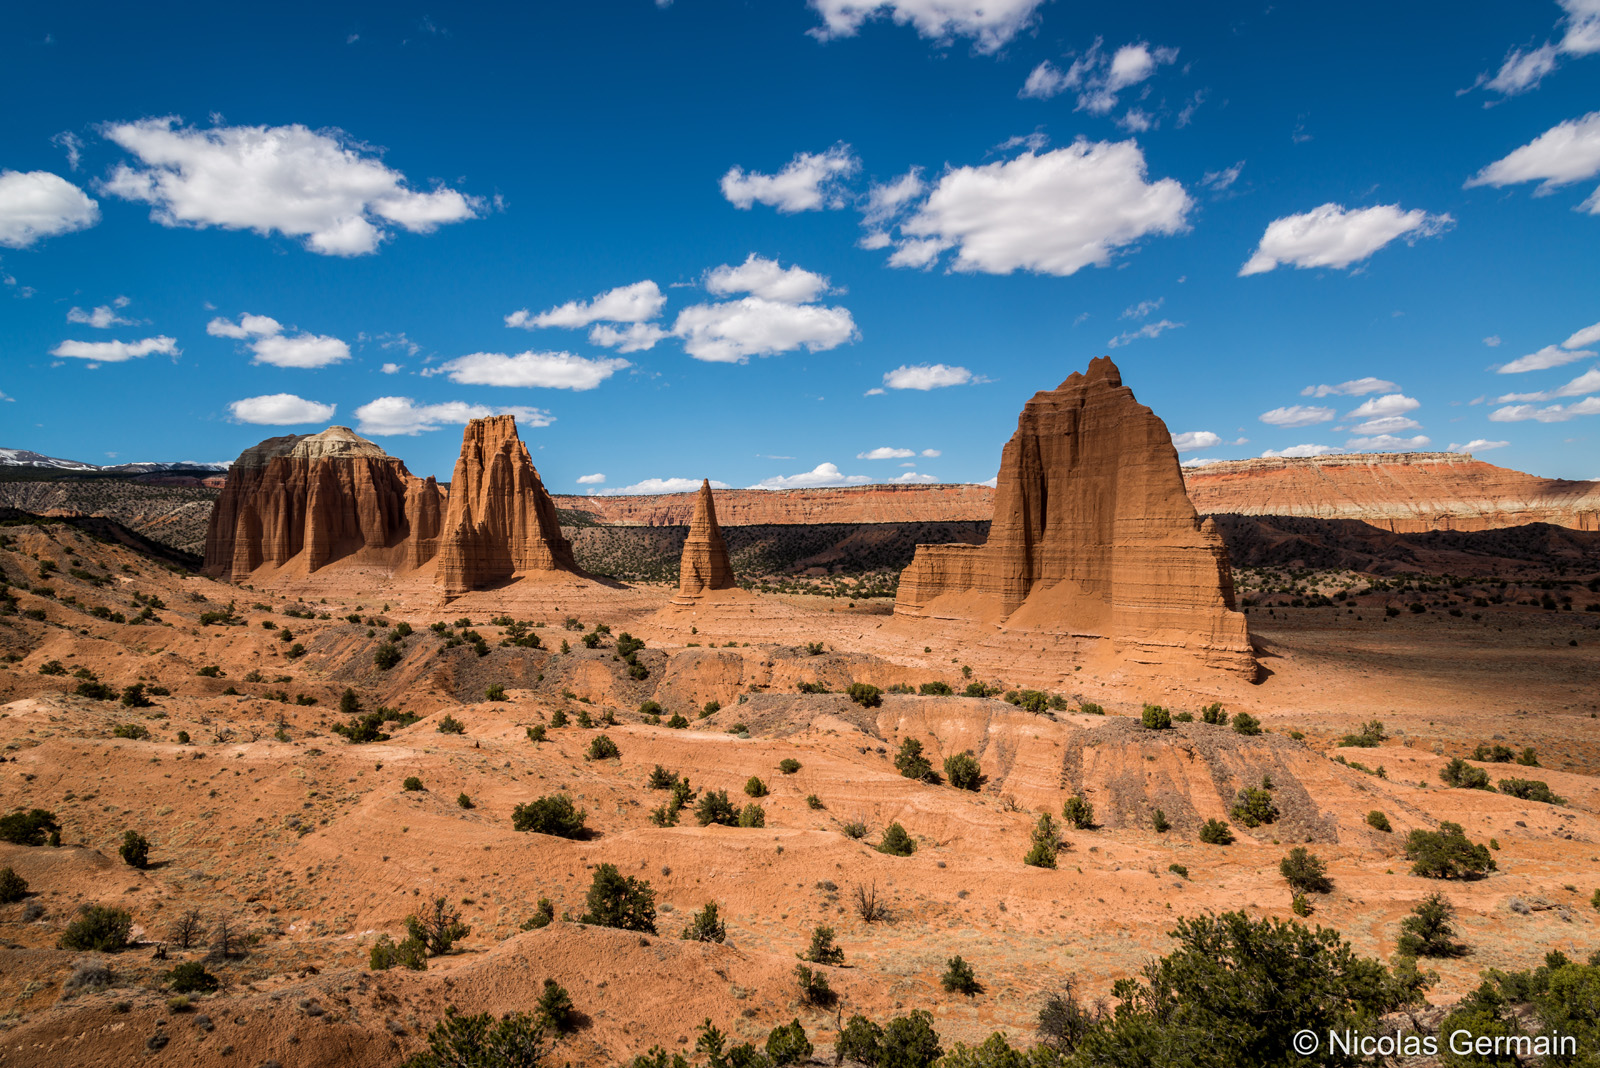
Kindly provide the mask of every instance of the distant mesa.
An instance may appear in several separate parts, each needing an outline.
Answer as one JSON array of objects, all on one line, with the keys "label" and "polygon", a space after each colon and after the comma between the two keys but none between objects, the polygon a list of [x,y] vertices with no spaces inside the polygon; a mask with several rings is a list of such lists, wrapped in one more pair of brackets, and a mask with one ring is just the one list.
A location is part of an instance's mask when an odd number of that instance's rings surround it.
[{"label": "distant mesa", "polygon": [[704,480],[696,498],[696,504],[680,559],[680,581],[678,594],[672,601],[676,604],[691,604],[709,593],[737,588],[725,543],[721,533],[709,480]]},{"label": "distant mesa", "polygon": [[431,478],[417,478],[378,445],[339,425],[314,435],[274,437],[245,450],[231,468],[225,489],[212,512],[205,553],[205,573],[240,583],[255,577],[302,577],[334,565],[367,567],[393,575],[413,573],[434,580],[448,598],[535,572],[578,571],[550,500],[509,415],[469,422],[449,495]]},{"label": "distant mesa", "polygon": [[996,489],[994,517],[986,545],[918,545],[912,564],[902,573],[895,611],[898,616],[964,619],[1068,635],[1075,639],[1103,639],[1152,663],[1192,663],[1256,674],[1244,616],[1236,610],[1228,556],[1213,522],[1200,519],[1185,492],[1181,468],[1166,425],[1125,386],[1113,361],[1103,356],[1053,390],[1037,393],[1023,408],[1016,431],[1003,450]]}]

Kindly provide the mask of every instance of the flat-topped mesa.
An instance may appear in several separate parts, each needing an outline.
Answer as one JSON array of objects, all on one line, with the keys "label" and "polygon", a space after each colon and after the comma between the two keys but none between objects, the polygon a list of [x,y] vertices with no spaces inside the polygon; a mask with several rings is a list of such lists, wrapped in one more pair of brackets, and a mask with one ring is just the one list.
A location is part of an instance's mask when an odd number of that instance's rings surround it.
[{"label": "flat-topped mesa", "polygon": [[719,526],[709,480],[703,480],[682,552],[680,564],[680,588],[674,604],[692,603],[709,592],[737,588],[726,548]]},{"label": "flat-topped mesa", "polygon": [[1038,393],[1023,407],[1016,432],[1004,448],[995,492],[995,514],[986,545],[918,546],[912,564],[902,573],[895,610],[896,615],[971,619],[1108,641],[1138,659],[1226,668],[1253,676],[1256,672],[1243,614],[1236,612],[1228,556],[1213,522],[1200,520],[1186,495],[1178,458],[1166,426],[1124,386],[1112,360],[1101,356],[1053,390]]},{"label": "flat-topped mesa", "polygon": [[506,415],[471,420],[464,430],[462,449],[454,470],[440,540],[435,580],[448,598],[532,573],[571,572],[581,574],[574,560],[571,545],[561,533],[558,513],[516,431],[514,416]]},{"label": "flat-topped mesa", "polygon": [[334,426],[316,435],[275,437],[245,450],[230,469],[223,493],[212,513],[205,552],[205,573],[240,582],[262,567],[293,567],[308,574],[339,560],[394,570],[414,568],[433,556],[442,495],[433,479],[413,478],[402,462],[344,426]]}]

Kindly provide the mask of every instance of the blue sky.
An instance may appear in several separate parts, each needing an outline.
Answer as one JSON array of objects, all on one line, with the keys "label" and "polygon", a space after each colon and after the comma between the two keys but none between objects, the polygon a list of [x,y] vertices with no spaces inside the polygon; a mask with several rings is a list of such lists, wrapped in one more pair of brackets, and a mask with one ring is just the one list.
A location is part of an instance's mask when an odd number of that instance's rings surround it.
[{"label": "blue sky", "polygon": [[93,462],[229,458],[264,437],[344,423],[367,433],[416,472],[448,478],[467,416],[513,410],[553,492],[611,492],[709,477],[732,486],[989,479],[1023,401],[1108,352],[1193,461],[1300,452],[1467,448],[1489,461],[1553,477],[1600,478],[1600,0],[1432,5],[1074,4],[1056,0],[597,0],[441,11],[412,5],[278,5],[271,15],[175,5],[155,15],[118,4],[11,12],[0,35],[0,114],[0,445]]}]

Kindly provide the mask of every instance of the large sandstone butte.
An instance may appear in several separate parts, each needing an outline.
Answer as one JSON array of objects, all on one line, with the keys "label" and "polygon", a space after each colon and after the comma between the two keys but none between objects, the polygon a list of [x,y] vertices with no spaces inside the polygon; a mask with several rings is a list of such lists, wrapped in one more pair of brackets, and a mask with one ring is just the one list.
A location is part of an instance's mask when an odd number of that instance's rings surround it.
[{"label": "large sandstone butte", "polygon": [[1189,496],[1203,514],[1275,515],[1358,520],[1397,533],[1443,530],[1479,531],[1541,522],[1584,530],[1600,530],[1600,483],[1544,478],[1474,460],[1473,456],[1451,453],[1394,453],[1294,458],[1269,458],[1213,463],[1186,472]]},{"label": "large sandstone butte", "polygon": [[442,495],[434,480],[412,477],[402,462],[344,426],[334,426],[316,435],[274,437],[244,451],[232,466],[223,492],[212,512],[205,547],[205,573],[238,582],[264,567],[310,573],[342,560],[400,571],[417,568],[433,556],[438,544]]},{"label": "large sandstone butte", "polygon": [[709,480],[703,480],[680,559],[680,588],[674,603],[690,603],[709,592],[735,588],[736,584],[729,560],[727,549],[718,524],[715,505]]},{"label": "large sandstone butte", "polygon": [[452,479],[435,577],[447,598],[534,573],[578,572],[568,540],[562,535],[556,508],[516,431],[514,416],[504,415],[472,420],[464,430],[462,449]]},{"label": "large sandstone butte", "polygon": [[1235,610],[1229,558],[1213,522],[1200,519],[1186,494],[1177,455],[1164,422],[1134,398],[1111,359],[1101,356],[1052,391],[1039,392],[1023,407],[1016,432],[1003,450],[995,497],[995,514],[986,545],[918,546],[912,563],[902,574],[894,613],[901,616],[966,619],[1111,642],[1116,651],[1145,662],[1198,664],[1256,674],[1244,616]]}]

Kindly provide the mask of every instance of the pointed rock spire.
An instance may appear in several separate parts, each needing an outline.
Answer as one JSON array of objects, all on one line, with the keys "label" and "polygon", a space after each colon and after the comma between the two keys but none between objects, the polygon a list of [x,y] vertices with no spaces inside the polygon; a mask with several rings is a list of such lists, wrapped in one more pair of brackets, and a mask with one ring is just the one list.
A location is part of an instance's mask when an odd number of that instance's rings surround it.
[{"label": "pointed rock spire", "polygon": [[680,588],[677,600],[697,598],[709,591],[734,588],[736,586],[725,543],[718,525],[712,492],[708,479],[703,482],[696,501],[695,509],[681,557],[680,570]]}]

